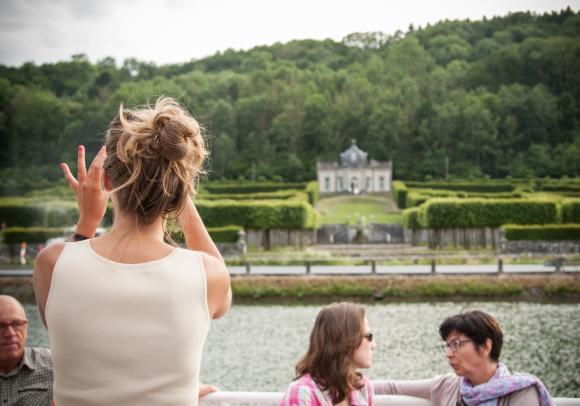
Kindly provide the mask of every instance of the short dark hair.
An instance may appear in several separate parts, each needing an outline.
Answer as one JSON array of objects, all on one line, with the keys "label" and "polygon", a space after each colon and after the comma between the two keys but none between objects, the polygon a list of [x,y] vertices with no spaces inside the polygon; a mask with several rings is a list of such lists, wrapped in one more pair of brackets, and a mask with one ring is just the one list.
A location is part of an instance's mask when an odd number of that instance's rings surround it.
[{"label": "short dark hair", "polygon": [[449,335],[454,331],[463,334],[473,341],[478,348],[485,344],[486,340],[490,339],[492,343],[490,358],[494,361],[499,361],[503,340],[503,333],[497,320],[489,314],[479,310],[474,310],[455,315],[447,318],[439,327],[439,332],[442,339],[446,340]]}]

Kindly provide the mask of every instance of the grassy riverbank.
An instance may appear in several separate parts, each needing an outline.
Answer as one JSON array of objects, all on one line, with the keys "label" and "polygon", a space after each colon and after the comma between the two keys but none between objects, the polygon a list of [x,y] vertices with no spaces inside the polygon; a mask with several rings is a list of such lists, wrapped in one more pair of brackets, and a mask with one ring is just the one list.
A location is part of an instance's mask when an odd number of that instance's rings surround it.
[{"label": "grassy riverbank", "polygon": [[[398,301],[465,300],[503,300],[545,302],[555,302],[562,301],[580,303],[580,275],[508,275],[456,276],[442,275],[426,276],[311,276],[232,276],[232,286],[235,302],[249,302],[270,303],[327,302],[336,300],[381,301],[389,302]],[[0,291],[17,297],[25,303],[34,303],[34,295],[32,285],[32,278],[22,277],[0,278]]]},{"label": "grassy riverbank", "polygon": [[333,300],[343,298],[374,301],[423,300],[443,299],[448,300],[461,299],[501,299],[535,301],[557,301],[561,300],[580,302],[580,275],[512,275],[490,276],[438,276],[352,276],[336,277],[314,276],[280,277],[233,277],[232,285],[235,299],[264,301],[275,300]]}]

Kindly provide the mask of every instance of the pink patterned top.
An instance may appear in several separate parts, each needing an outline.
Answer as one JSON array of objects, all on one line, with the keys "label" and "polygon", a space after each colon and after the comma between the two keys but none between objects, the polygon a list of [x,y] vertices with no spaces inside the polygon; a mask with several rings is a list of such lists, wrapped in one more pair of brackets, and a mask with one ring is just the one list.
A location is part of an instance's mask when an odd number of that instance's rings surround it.
[{"label": "pink patterned top", "polygon": [[[281,401],[279,406],[333,406],[332,400],[329,394],[325,391],[321,390],[313,379],[310,374],[306,374],[291,384]],[[350,395],[349,402],[350,406],[373,406],[374,389],[370,380],[363,375],[363,386],[361,389],[352,391]]]}]

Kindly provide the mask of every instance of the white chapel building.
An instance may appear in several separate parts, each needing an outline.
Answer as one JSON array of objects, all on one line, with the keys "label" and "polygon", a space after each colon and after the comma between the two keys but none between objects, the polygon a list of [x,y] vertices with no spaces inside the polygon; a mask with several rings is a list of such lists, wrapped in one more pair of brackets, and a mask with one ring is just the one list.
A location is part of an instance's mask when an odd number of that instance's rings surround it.
[{"label": "white chapel building", "polygon": [[320,194],[339,193],[351,193],[351,194],[388,192],[391,190],[392,172],[392,161],[383,162],[372,160],[368,161],[368,154],[357,147],[356,140],[352,139],[350,148],[340,154],[340,162],[317,162],[317,176]]}]

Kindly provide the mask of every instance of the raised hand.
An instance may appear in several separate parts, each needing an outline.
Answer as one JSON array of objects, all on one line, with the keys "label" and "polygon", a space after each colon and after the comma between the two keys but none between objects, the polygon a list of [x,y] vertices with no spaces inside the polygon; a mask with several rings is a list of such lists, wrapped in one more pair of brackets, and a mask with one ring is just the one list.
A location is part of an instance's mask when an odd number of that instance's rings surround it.
[{"label": "raised hand", "polygon": [[66,163],[61,163],[60,166],[64,173],[66,180],[75,192],[80,215],[79,220],[77,224],[76,233],[89,238],[93,237],[98,226],[105,214],[110,193],[104,187],[103,183],[104,175],[104,171],[103,167],[106,156],[106,149],[104,145],[95,156],[87,172],[85,161],[85,147],[79,144],[78,151],[78,171],[76,179]]}]

